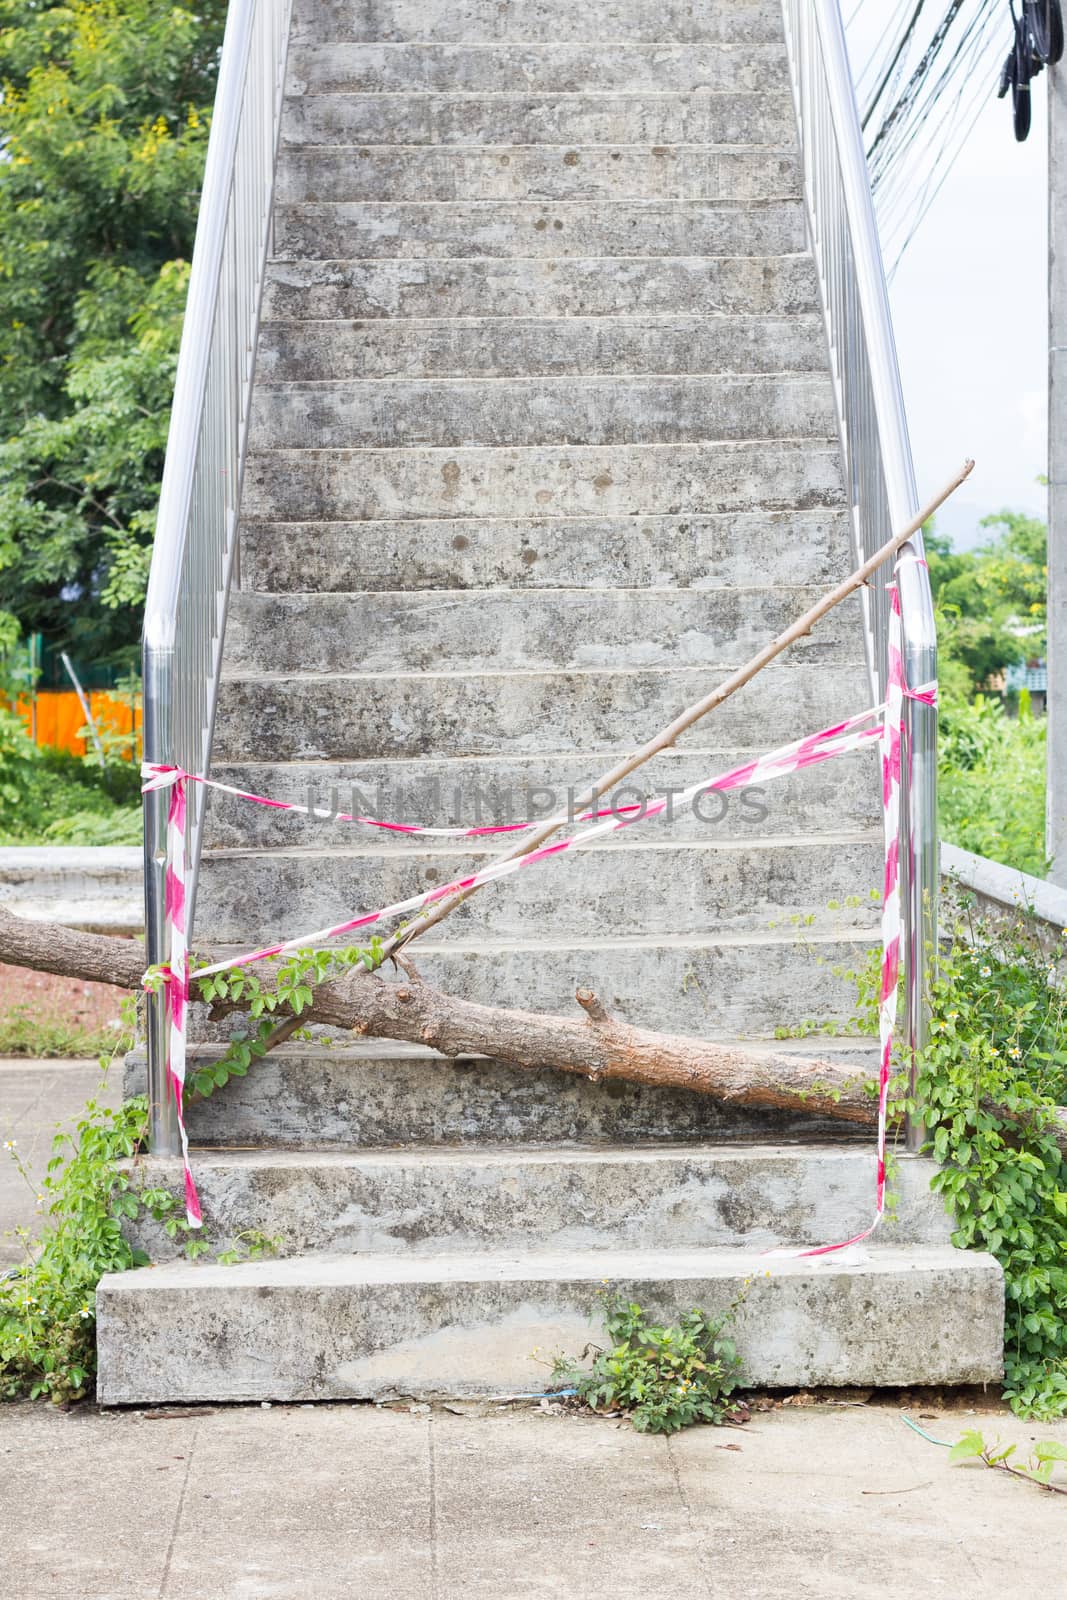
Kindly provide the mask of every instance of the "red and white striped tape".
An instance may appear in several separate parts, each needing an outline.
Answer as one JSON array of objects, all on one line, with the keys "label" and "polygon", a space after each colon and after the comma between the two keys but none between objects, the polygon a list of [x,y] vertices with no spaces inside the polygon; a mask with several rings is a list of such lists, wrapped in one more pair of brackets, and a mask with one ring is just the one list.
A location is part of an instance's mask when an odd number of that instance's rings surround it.
[{"label": "red and white striped tape", "polygon": [[[331,926],[195,970],[198,979],[287,953],[318,947],[345,934],[427,908],[447,896],[493,882],[554,856],[581,849],[604,835],[648,818],[687,808],[706,793],[766,783],[878,741],[882,751],[885,858],[882,923],[882,961],[876,1215],[870,1226],[849,1240],[800,1253],[817,1256],[860,1242],[875,1230],[885,1210],[887,1104],[900,958],[899,833],[902,724],[904,696],[935,704],[936,685],[908,692],[904,684],[899,595],[892,585],[886,702],[678,793],[621,807],[583,812],[576,820],[595,822],[584,831],[509,860],[497,861],[475,874]],[[182,1105],[185,1071],[189,976],[184,909],[185,813],[187,783],[194,781],[258,804],[309,815],[318,815],[306,806],[260,796],[174,766],[145,763],[143,792],[173,788],[168,818],[166,909],[172,959],[161,971],[166,985],[168,1016],[168,1083],[176,1097],[184,1163],[187,1216],[193,1227],[201,1224],[200,1208],[190,1165]],[[542,819],[493,827],[438,828],[396,823],[345,813],[326,813],[335,819],[405,833],[457,838],[518,831],[550,824]],[[549,821],[554,826],[571,819],[563,813]]]},{"label": "red and white striped tape", "polygon": [[202,1224],[201,1208],[191,1169],[183,1103],[186,1072],[186,1039],[189,985],[185,881],[186,842],[185,835],[187,797],[184,778],[175,777],[168,809],[167,834],[167,865],[165,875],[165,912],[169,935],[169,964],[163,968],[167,1047],[166,1074],[168,1091],[174,1096],[182,1150],[186,1212],[189,1225],[198,1229]]},{"label": "red and white striped tape", "polygon": [[[904,675],[902,623],[898,585],[889,585],[891,606],[887,650],[887,689],[881,733],[881,753],[885,850],[881,926],[882,953],[879,1004],[879,1060],[875,1214],[869,1226],[845,1241],[796,1252],[803,1257],[821,1256],[859,1243],[873,1234],[885,1215],[888,1095],[897,1006],[901,948],[900,849],[900,799],[904,701],[907,694]],[[908,696],[930,704],[936,703],[936,686],[926,686]]]}]

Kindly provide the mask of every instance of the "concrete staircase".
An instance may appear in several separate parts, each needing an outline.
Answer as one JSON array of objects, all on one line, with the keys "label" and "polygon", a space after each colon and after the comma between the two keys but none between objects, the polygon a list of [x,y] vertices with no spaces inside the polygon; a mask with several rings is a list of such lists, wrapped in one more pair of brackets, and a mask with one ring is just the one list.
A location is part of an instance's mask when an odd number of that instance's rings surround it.
[{"label": "concrete staircase", "polygon": [[[426,823],[547,813],[740,662],[850,566],[850,531],[816,277],[808,249],[778,0],[457,0],[297,0],[243,508],[239,591],[232,598],[215,744],[217,776],[260,793],[347,807]],[[925,1161],[901,1161],[897,1217],[874,1246],[812,1262],[762,1256],[768,1245],[828,1242],[864,1225],[873,1203],[873,1156],[820,1123],[759,1117],[689,1097],[434,1057],[433,1051],[321,1042],[287,1047],[191,1115],[198,1177],[213,1238],[255,1228],[284,1237],[285,1258],[225,1267],[172,1262],[105,1281],[97,1303],[104,1402],[497,1392],[541,1386],[532,1348],[580,1350],[595,1329],[597,1293],[606,1278],[665,1313],[723,1306],[753,1277],[738,1329],[749,1376],[767,1384],[982,1381],[999,1374],[1003,1291],[994,1261],[953,1250]],[[479,1000],[566,1011],[584,983],[622,1018],[708,1037],[770,1038],[776,1029],[850,1014],[853,967],[876,936],[880,847],[877,773],[865,757],[829,765],[697,817],[651,822],[602,847],[488,888],[417,946],[426,977]],[[300,932],[457,877],[496,853],[264,811],[213,798],[197,910],[197,941],[236,948]],[[682,786],[869,703],[858,608],[848,607],[638,777],[643,793]],[[821,1038],[805,1049],[857,1049]]]}]

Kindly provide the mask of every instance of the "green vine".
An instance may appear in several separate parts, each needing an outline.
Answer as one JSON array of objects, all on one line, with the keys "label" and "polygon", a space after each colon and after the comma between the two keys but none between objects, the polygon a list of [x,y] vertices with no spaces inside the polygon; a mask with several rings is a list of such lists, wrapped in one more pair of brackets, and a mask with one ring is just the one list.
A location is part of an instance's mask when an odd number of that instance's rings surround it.
[{"label": "green vine", "polygon": [[143,1149],[148,1120],[147,1099],[138,1096],[113,1109],[90,1100],[73,1133],[57,1135],[43,1184],[37,1188],[13,1138],[4,1142],[4,1151],[35,1195],[40,1209],[50,1219],[36,1242],[25,1227],[16,1230],[24,1251],[25,1261],[0,1277],[0,1398],[46,1397],[58,1403],[82,1398],[90,1387],[95,1369],[95,1293],[101,1276],[147,1263],[148,1257],[128,1244],[121,1225],[146,1213],[172,1237],[185,1236],[187,1252],[194,1256],[209,1247],[190,1233],[175,1196],[168,1189],[140,1186],[133,1172],[118,1165]]},{"label": "green vine", "polygon": [[[206,1099],[233,1079],[246,1076],[253,1062],[267,1054],[272,1036],[280,1022],[300,1018],[312,1004],[316,985],[339,978],[356,966],[375,972],[385,959],[382,939],[374,938],[369,946],[298,950],[279,963],[277,956],[266,958],[262,964],[272,977],[268,987],[251,967],[237,967],[200,979],[194,969],[191,974],[197,998],[209,1005],[236,1003],[255,1025],[253,1034],[235,1034],[219,1059],[193,1070],[186,1083],[186,1098]],[[146,984],[157,991],[163,982],[163,973],[157,966],[146,975]]]}]

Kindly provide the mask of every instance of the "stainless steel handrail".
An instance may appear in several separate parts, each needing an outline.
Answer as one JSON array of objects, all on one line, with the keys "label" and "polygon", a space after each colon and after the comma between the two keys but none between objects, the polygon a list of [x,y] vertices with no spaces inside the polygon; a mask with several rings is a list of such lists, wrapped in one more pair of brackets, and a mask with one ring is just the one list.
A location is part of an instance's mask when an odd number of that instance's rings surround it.
[{"label": "stainless steel handrail", "polygon": [[[274,180],[292,0],[231,0],[222,49],[178,365],[146,604],[143,638],[144,759],[204,773],[209,763],[227,603],[236,550],[238,505],[242,480],[262,287],[270,233]],[[163,964],[169,956],[164,911],[168,790],[145,796],[144,841],[147,961]],[[150,996],[147,1033],[151,1151],[174,1156],[179,1150],[175,1107],[166,1082],[165,1014],[162,1000]],[[186,842],[187,926],[192,922],[203,815],[204,794],[195,784],[189,798]]]},{"label": "stainless steel handrail", "polygon": [[[914,517],[918,503],[878,232],[839,0],[784,0],[787,53],[798,122],[810,240],[820,284],[857,553],[862,560]],[[903,771],[901,876],[905,949],[904,1041],[912,1060],[926,1041],[929,969],[936,946],[938,859],[936,780],[937,710],[914,700],[907,702]],[[904,549],[919,559],[903,561],[898,571],[908,685],[914,689],[936,678],[937,652],[933,603],[920,534]],[[884,568],[864,599],[870,678],[879,697],[885,682],[890,574]],[[908,1127],[909,1148],[917,1148],[923,1133],[917,1117]]]}]

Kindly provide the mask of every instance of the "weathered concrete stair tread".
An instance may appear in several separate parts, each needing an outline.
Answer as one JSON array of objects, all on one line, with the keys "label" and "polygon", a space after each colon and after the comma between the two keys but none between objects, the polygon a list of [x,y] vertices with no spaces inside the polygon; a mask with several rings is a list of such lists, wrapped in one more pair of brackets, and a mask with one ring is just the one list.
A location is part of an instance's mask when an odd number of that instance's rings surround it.
[{"label": "weathered concrete stair tread", "polygon": [[378,93],[438,89],[479,94],[507,91],[587,93],[593,83],[602,91],[633,93],[662,89],[681,91],[789,91],[785,51],[779,37],[772,42],[716,43],[551,42],[510,44],[504,47],[473,43],[406,42],[398,43],[333,41],[320,43],[294,42],[289,58],[288,87],[294,93]]},{"label": "weathered concrete stair tread", "polygon": [[638,317],[525,319],[497,318],[455,320],[273,321],[261,326],[257,360],[264,384],[388,379],[409,380],[608,377],[629,382],[636,376],[750,374],[811,373],[820,369],[826,359],[821,325],[813,315],[790,318],[680,318],[669,321]]},{"label": "weathered concrete stair tread", "polygon": [[[404,634],[403,665],[407,671],[540,671],[557,667],[586,669],[705,665],[712,669],[743,663],[816,603],[821,593],[813,588],[721,588],[711,591],[617,588],[595,592],[583,589],[512,592],[500,589],[438,593],[429,591],[234,596],[227,627],[229,672],[343,672],[353,663],[353,638],[359,639],[358,662],[363,673],[396,668],[395,638]],[[821,622],[794,647],[792,662],[855,662],[861,621],[859,601],[856,597]]]},{"label": "weathered concrete stair tread", "polygon": [[705,515],[636,517],[431,519],[359,522],[244,522],[241,529],[243,592],[304,593],[347,591],[355,585],[363,591],[448,591],[485,588],[553,588],[670,587],[706,591],[750,582],[752,548],[762,550],[761,574],[768,585],[783,583],[824,588],[847,574],[848,521],[843,510],[803,512],[738,512],[728,516]]},{"label": "weathered concrete stair tread", "polygon": [[[701,1140],[773,1139],[779,1147],[832,1139],[836,1149],[849,1139],[871,1150],[871,1130],[821,1118],[738,1107],[681,1089],[657,1089],[620,1080],[607,1086],[556,1070],[529,1070],[474,1055],[450,1061],[429,1048],[390,1041],[333,1040],[329,1045],[291,1044],[272,1051],[244,1078],[232,1079],[223,1093],[191,1102],[186,1111],[190,1135],[196,1146],[364,1150],[402,1147],[419,1152],[444,1145],[473,1148],[519,1144],[529,1147],[673,1144]],[[830,1059],[873,1076],[877,1069],[876,1040],[810,1035],[802,1039],[722,1042],[754,1050]],[[146,1092],[144,1056],[128,1057],[124,1084],[127,1097]],[[189,1055],[192,1068],[218,1059],[222,1046],[199,1045]]]},{"label": "weathered concrete stair tread", "polygon": [[[579,1149],[526,1146],[359,1151],[197,1151],[195,1173],[206,1225],[214,1238],[232,1238],[251,1228],[283,1239],[282,1251],[438,1253],[486,1250],[640,1249],[663,1250],[813,1246],[849,1237],[865,1225],[874,1210],[874,1149],[689,1143],[681,1147]],[[893,1171],[895,1210],[883,1233],[890,1245],[949,1245],[953,1225],[940,1198],[929,1190],[934,1163],[903,1156]],[[181,1162],[156,1160],[143,1169],[145,1180],[180,1195],[183,1185]],[[152,1224],[132,1235],[158,1259],[183,1255],[181,1240],[161,1243]]]},{"label": "weathered concrete stair tread", "polygon": [[[342,812],[421,825],[460,826],[502,824],[544,814],[555,796],[566,807],[568,794],[576,798],[596,774],[607,770],[618,755],[597,754],[587,757],[530,758],[510,762],[472,758],[421,763],[414,773],[402,762],[344,763],[322,769],[314,764],[215,766],[216,778],[245,791],[307,806],[329,813]],[[768,818],[782,835],[804,835],[810,826],[856,835],[878,826],[881,817],[870,779],[878,753],[873,746],[827,765],[808,769],[754,792],[732,791],[720,802],[708,802],[700,812],[677,812],[662,836],[672,842],[757,841]],[[379,830],[318,815],[311,818],[212,793],[205,823],[204,848],[262,850],[352,847],[382,837]],[[621,806],[670,788],[677,790],[710,775],[739,768],[759,755],[757,750],[678,754],[655,761],[618,790],[614,802]],[[390,835],[391,847],[401,852],[418,849],[423,835]]]},{"label": "weathered concrete stair tread", "polygon": [[266,271],[263,308],[264,318],[452,318],[653,315],[705,316],[810,313],[818,309],[817,286],[810,258],[805,255],[760,256],[653,255],[498,258],[474,256],[275,261]]},{"label": "weathered concrete stair tread", "polygon": [[[863,837],[709,844],[646,840],[547,858],[484,889],[443,923],[433,942],[446,945],[480,938],[519,939],[529,928],[570,942],[594,936],[607,926],[616,938],[701,934],[711,925],[722,932],[763,931],[776,920],[804,926],[805,932],[865,928],[873,938],[879,907],[870,897],[879,882],[883,851],[878,835]],[[494,850],[390,850],[388,846],[322,850],[291,850],[279,861],[272,853],[220,852],[202,892],[198,925],[216,941],[269,941],[321,927],[467,879],[499,857],[500,845]]]},{"label": "weathered concrete stair tread", "polygon": [[319,380],[312,383],[259,384],[253,404],[248,448],[260,451],[274,449],[393,448],[402,443],[434,447],[467,446],[658,444],[705,442],[718,439],[826,438],[833,428],[832,389],[825,374],[777,374],[769,375],[576,376],[543,378]]},{"label": "weathered concrete stair tread", "polygon": [[530,1389],[534,1347],[580,1357],[585,1344],[599,1336],[597,1292],[606,1280],[656,1314],[672,1320],[695,1305],[720,1312],[751,1279],[735,1325],[748,1381],[764,1385],[957,1383],[994,1381],[1002,1371],[1003,1295],[1001,1270],[992,1257],[932,1246],[878,1247],[818,1261],[771,1258],[754,1251],[587,1251],[435,1255],[309,1255],[233,1266],[175,1263],[104,1277],[97,1291],[98,1399],[105,1405],[192,1400],[297,1400],[383,1397],[389,1394],[500,1394]]},{"label": "weathered concrete stair tread", "polygon": [[789,94],[686,93],[668,92],[641,95],[583,94],[536,96],[515,92],[492,96],[426,91],[390,95],[291,95],[286,102],[282,136],[286,145],[307,146],[363,144],[503,146],[525,143],[576,145],[785,145],[793,136],[793,103]]},{"label": "weathered concrete stair tread", "polygon": [[[558,936],[433,941],[424,935],[413,958],[427,982],[486,1006],[510,1004],[537,1011],[576,1015],[574,995],[577,986],[592,987],[614,1015],[637,1026],[696,1036],[772,1036],[778,1028],[845,1023],[856,1014],[856,984],[847,974],[862,965],[873,941],[869,929],[808,929],[782,920],[775,930],[565,940]],[[230,1028],[222,1023],[214,1032],[203,1017],[195,1024],[206,1038],[228,1037]],[[247,951],[250,942],[217,948],[220,959]],[[207,926],[197,936],[216,948]],[[302,931],[288,926],[277,933],[298,934]],[[335,1038],[337,1030],[325,1030],[325,1038]]]},{"label": "weathered concrete stair tread", "polygon": [[294,8],[292,39],[399,41],[419,40],[462,41],[475,40],[484,45],[537,41],[609,39],[614,42],[645,41],[727,42],[741,40],[773,40],[781,37],[781,21],[776,0],[662,0],[651,10],[643,0],[588,0],[577,10],[571,0],[519,0],[518,4],[500,4],[498,0],[455,0],[445,8],[430,7],[422,0],[320,0],[298,0]]},{"label": "weathered concrete stair tread", "polygon": [[[476,673],[472,672],[394,674],[387,681],[374,674],[233,675],[227,667],[221,686],[215,750],[219,762],[258,760],[269,754],[274,760],[530,755],[603,749],[627,734],[632,745],[648,739],[712,687],[716,678],[706,669],[671,668],[637,671]],[[807,673],[788,666],[777,673],[772,666],[715,712],[715,734],[724,743],[741,742],[756,726],[769,749],[865,709],[871,697],[859,658],[850,672]],[[696,727],[679,739],[680,748],[701,747],[707,737]]]},{"label": "weathered concrete stair tread", "polygon": [[706,513],[710,505],[719,511],[837,508],[842,505],[838,445],[833,441],[781,439],[657,445],[482,447],[273,450],[249,455],[244,484],[244,514],[256,520],[344,520],[486,515],[528,517],[553,513],[567,517]]},{"label": "weathered concrete stair tread", "polygon": [[[571,199],[548,201],[441,201],[307,202],[278,206],[275,218],[275,261],[350,261],[372,259],[408,260],[442,258],[525,259],[687,257],[726,258],[751,256],[769,258],[799,255],[806,249],[804,212],[799,199],[735,202]],[[682,306],[660,314],[681,316]]]},{"label": "weathered concrete stair tread", "polygon": [[569,149],[534,144],[497,147],[358,145],[318,147],[285,146],[279,156],[275,187],[280,203],[389,199],[400,200],[563,199],[581,196],[605,199],[773,199],[794,197],[799,186],[795,153],[770,147],[706,146],[590,145]]},{"label": "weathered concrete stair tread", "polygon": [[81,930],[137,934],[143,926],[142,854],[140,848],[123,846],[12,846],[0,848],[0,906],[12,914],[34,921],[52,921]]}]

